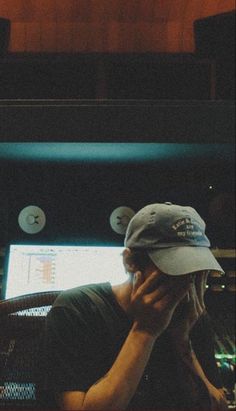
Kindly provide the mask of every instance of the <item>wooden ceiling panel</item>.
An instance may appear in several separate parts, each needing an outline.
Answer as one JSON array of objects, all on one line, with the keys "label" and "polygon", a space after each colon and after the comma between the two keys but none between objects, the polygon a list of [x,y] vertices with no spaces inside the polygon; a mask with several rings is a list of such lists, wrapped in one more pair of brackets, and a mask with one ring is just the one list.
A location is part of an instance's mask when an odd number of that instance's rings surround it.
[{"label": "wooden ceiling panel", "polygon": [[198,0],[198,6],[197,8],[195,17],[198,18],[204,18],[204,17],[217,14],[219,9],[219,5],[218,0],[214,1],[212,1]]},{"label": "wooden ceiling panel", "polygon": [[20,0],[4,0],[6,1],[1,0],[0,3],[0,16],[3,17],[8,18],[12,21],[24,21],[25,17],[25,5],[24,1]]},{"label": "wooden ceiling panel", "polygon": [[172,21],[181,20],[186,14],[186,9],[189,13],[189,18],[193,16],[197,18],[228,11],[235,9],[235,0],[229,0],[154,0],[65,0],[0,0],[0,16],[9,18],[13,21],[23,21],[31,19],[36,20],[40,19],[71,21],[77,19],[83,21],[101,21],[105,20],[126,21],[150,21],[157,20]]},{"label": "wooden ceiling panel", "polygon": [[0,16],[10,18],[12,25],[10,51],[49,51],[54,52],[62,50],[66,52],[81,51],[92,51],[115,52],[119,51],[136,52],[142,51],[165,52],[194,52],[194,42],[193,23],[197,19],[235,9],[235,0],[91,0],[0,0]]},{"label": "wooden ceiling panel", "polygon": [[43,21],[41,25],[41,46],[43,51],[46,52],[50,52],[53,50],[57,51],[57,43],[58,45],[57,38],[57,25],[55,22],[51,22],[47,21],[48,22]]},{"label": "wooden ceiling panel", "polygon": [[122,10],[121,16],[121,20],[125,22],[132,22],[143,21],[143,15],[142,18],[139,12],[139,7],[142,0],[132,0],[126,1],[128,0],[122,0],[122,6],[121,10]]},{"label": "wooden ceiling panel", "polygon": [[142,20],[144,21],[153,22],[155,21],[155,6],[156,0],[144,0],[139,2],[139,6],[138,13],[139,11],[139,16],[142,16]]},{"label": "wooden ceiling panel", "polygon": [[0,1],[0,16],[4,18],[9,18],[10,14],[11,16],[10,10],[8,4],[8,2],[4,0],[5,1],[1,0]]},{"label": "wooden ceiling panel", "polygon": [[99,24],[91,22],[87,23],[82,22],[77,24],[73,22],[72,33],[73,31],[72,42],[72,47],[75,52],[102,52],[107,48],[106,39],[107,37],[103,27]]},{"label": "wooden ceiling panel", "polygon": [[[34,21],[35,7],[35,1],[33,0],[24,0],[22,1],[23,9],[23,14],[22,19],[27,22],[30,22]],[[19,0],[18,0],[18,4],[19,2]]]},{"label": "wooden ceiling panel", "polygon": [[63,24],[59,26],[57,24],[57,52],[73,52],[72,42],[73,36],[73,23],[69,22],[63,22]]},{"label": "wooden ceiling panel", "polygon": [[78,52],[82,50],[87,53],[89,49],[89,37],[90,25],[87,23],[83,22],[79,22],[77,23],[73,23],[72,28],[72,47],[73,51]]},{"label": "wooden ceiling panel", "polygon": [[165,47],[168,47],[169,52],[173,52],[174,53],[178,50],[182,50],[182,23],[177,21],[168,22],[168,23],[166,27],[166,42]]},{"label": "wooden ceiling panel", "polygon": [[21,22],[12,22],[11,35],[10,40],[10,44],[9,48],[13,51],[26,50],[26,24]]},{"label": "wooden ceiling panel", "polygon": [[154,5],[154,12],[155,20],[159,20],[168,21],[169,19],[169,17],[171,5],[174,2],[170,0],[164,0],[166,1],[160,0],[156,0],[155,4]]},{"label": "wooden ceiling panel", "polygon": [[[57,3],[53,0],[32,0],[32,4],[34,16],[34,20],[39,21],[56,21],[57,19]],[[26,0],[20,0],[22,1],[20,2],[24,1]]]},{"label": "wooden ceiling panel", "polygon": [[26,52],[40,52],[41,50],[41,26],[40,22],[35,22],[31,23],[25,24],[25,48]]},{"label": "wooden ceiling panel", "polygon": [[90,3],[89,16],[89,20],[92,22],[97,23],[101,22],[102,25],[104,21],[105,22],[111,20],[115,20],[116,18],[117,10],[114,6],[114,2],[108,0],[103,0],[99,3],[95,0],[91,0]]},{"label": "wooden ceiling panel", "polygon": [[169,3],[168,19],[168,23],[170,21],[176,21],[181,22],[185,13],[188,4],[188,0],[175,0],[173,3],[173,1]]},{"label": "wooden ceiling panel", "polygon": [[182,41],[180,50],[184,52],[193,52],[195,47],[194,35],[193,30],[193,23],[196,19],[200,17],[200,13],[199,8],[201,1],[202,0],[187,0],[185,6],[184,15],[183,13],[182,20],[182,26],[181,41]]},{"label": "wooden ceiling panel", "polygon": [[[204,17],[209,15],[218,14],[235,10],[235,0],[213,0],[215,1],[211,1],[212,9],[208,9],[207,15],[206,13],[204,16]],[[213,12],[213,11],[215,7],[215,12]]]},{"label": "wooden ceiling panel", "polygon": [[54,0],[55,14],[57,21],[69,22],[73,21],[74,4],[73,0],[68,0],[64,1],[60,0]]},{"label": "wooden ceiling panel", "polygon": [[91,19],[91,0],[72,0],[72,20],[74,21],[83,22],[90,21]]}]

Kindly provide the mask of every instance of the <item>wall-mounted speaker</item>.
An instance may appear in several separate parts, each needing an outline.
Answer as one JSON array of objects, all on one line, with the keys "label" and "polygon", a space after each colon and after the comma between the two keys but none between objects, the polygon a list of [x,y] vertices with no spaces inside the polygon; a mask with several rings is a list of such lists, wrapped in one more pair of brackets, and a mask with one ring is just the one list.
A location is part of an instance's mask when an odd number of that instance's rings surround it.
[{"label": "wall-mounted speaker", "polygon": [[127,228],[130,221],[135,214],[134,210],[130,208],[125,206],[121,206],[113,210],[112,214],[110,216],[110,224],[114,232],[119,233],[117,234],[125,235],[126,231]]},{"label": "wall-mounted speaker", "polygon": [[235,11],[231,11],[233,12],[224,13],[202,19],[199,19],[194,22],[194,31],[195,37],[196,53],[203,57],[221,59],[225,58],[230,60],[234,60],[235,48]]},{"label": "wall-mounted speaker", "polygon": [[215,87],[215,96],[217,99],[230,100],[234,100],[235,96],[235,11],[221,14],[194,21],[194,26],[196,53],[199,57],[203,57],[213,59],[215,62],[215,73],[213,76],[212,80]]},{"label": "wall-mounted speaker", "polygon": [[10,24],[10,20],[3,18],[0,17],[0,54],[3,54],[7,52],[8,50],[10,38],[10,29],[11,25]]},{"label": "wall-mounted speaker", "polygon": [[30,205],[21,210],[18,217],[18,223],[20,227],[25,233],[30,234],[36,234],[40,232],[44,227],[46,223],[46,217],[44,212],[40,207],[32,205]]}]

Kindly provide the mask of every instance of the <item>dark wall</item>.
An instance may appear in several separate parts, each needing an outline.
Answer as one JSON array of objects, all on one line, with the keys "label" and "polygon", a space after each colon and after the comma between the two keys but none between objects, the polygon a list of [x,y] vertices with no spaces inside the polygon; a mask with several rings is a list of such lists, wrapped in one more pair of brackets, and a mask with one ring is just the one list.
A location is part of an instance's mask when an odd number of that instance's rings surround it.
[{"label": "dark wall", "polygon": [[191,54],[152,54],[148,53],[138,54],[109,54],[89,53],[83,54],[10,54],[0,58],[0,98],[8,99],[13,98],[30,99],[80,98],[93,99],[97,98],[124,99],[209,99],[211,95],[211,62],[207,59],[196,58]]},{"label": "dark wall", "polygon": [[[155,164],[142,163],[136,164],[121,163],[116,165],[108,164],[87,163],[51,165],[47,163],[30,164],[18,163],[2,163],[0,179],[0,187],[3,198],[0,217],[1,231],[1,243],[20,242],[106,242],[123,243],[123,237],[113,232],[109,223],[110,214],[116,207],[123,206],[132,207],[135,212],[148,203],[169,201],[195,207],[208,222],[208,233],[212,240],[212,245],[225,248],[234,246],[234,172],[232,164],[206,159],[200,162],[195,160],[185,161],[181,160],[166,161]],[[43,209],[47,218],[47,225],[41,233],[33,235],[23,233],[19,227],[17,220],[19,212],[27,205],[37,205]]]}]

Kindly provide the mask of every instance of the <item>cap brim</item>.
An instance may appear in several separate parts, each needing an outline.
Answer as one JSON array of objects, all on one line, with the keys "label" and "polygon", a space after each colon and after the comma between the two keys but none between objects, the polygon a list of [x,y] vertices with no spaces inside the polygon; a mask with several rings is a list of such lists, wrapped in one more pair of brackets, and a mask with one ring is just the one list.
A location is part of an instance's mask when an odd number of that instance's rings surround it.
[{"label": "cap brim", "polygon": [[205,247],[183,246],[179,247],[173,247],[161,249],[148,250],[148,254],[151,259],[156,266],[164,273],[175,276],[182,275],[199,271],[210,270],[218,271],[224,274],[224,271],[215,258],[209,248]]}]

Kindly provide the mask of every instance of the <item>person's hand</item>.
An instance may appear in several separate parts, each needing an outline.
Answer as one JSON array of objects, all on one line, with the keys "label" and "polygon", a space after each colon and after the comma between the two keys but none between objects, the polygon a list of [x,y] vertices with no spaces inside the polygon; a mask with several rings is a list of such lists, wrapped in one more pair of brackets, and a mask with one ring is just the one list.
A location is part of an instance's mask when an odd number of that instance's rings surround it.
[{"label": "person's hand", "polygon": [[179,279],[178,283],[173,284],[166,280],[166,275],[162,274],[158,270],[154,270],[146,280],[140,270],[134,274],[133,287],[131,294],[130,307],[130,314],[132,315],[136,329],[144,331],[156,337],[163,333],[170,323],[175,310],[182,299],[186,296],[189,291],[190,280],[185,277]]},{"label": "person's hand", "polygon": [[206,290],[207,280],[209,273],[208,269],[207,271],[196,273],[195,278],[195,286],[198,299],[199,307],[200,312],[203,314],[206,309],[204,298],[204,297]]},{"label": "person's hand", "polygon": [[228,410],[228,406],[226,398],[223,389],[218,389],[211,384],[210,383],[207,387],[210,399],[211,405],[211,411],[226,411]]},{"label": "person's hand", "polygon": [[169,334],[174,338],[177,344],[181,345],[185,342],[189,340],[189,335],[192,329],[195,324],[199,319],[206,311],[204,300],[204,295],[206,290],[207,272],[200,272],[192,275],[192,279],[189,292],[187,296],[178,306],[168,329]]}]

